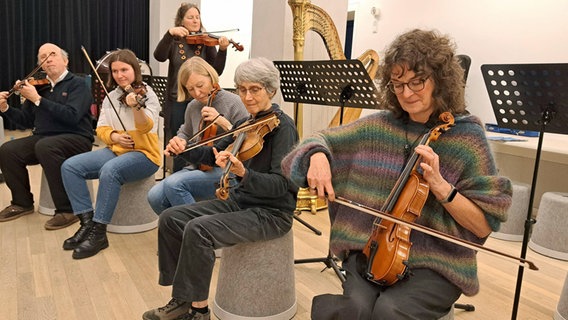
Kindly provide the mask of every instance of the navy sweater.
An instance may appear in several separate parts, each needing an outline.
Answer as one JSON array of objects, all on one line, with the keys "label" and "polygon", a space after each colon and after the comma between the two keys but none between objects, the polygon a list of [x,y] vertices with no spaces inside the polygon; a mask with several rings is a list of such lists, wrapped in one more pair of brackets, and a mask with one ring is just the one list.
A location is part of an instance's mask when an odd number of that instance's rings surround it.
[{"label": "navy sweater", "polygon": [[50,85],[43,86],[38,88],[38,93],[42,98],[39,106],[37,108],[31,101],[25,101],[21,108],[9,108],[4,114],[9,120],[18,124],[26,128],[31,128],[34,135],[50,136],[60,134],[79,134],[94,142],[92,120],[90,113],[90,108],[93,101],[92,95],[84,79],[69,72],[64,79],[57,83],[52,89]]}]

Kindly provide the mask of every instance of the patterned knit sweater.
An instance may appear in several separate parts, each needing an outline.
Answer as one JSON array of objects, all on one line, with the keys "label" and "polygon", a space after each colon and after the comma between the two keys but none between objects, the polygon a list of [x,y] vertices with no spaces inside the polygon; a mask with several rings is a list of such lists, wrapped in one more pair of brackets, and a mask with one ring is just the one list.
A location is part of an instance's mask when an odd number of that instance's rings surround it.
[{"label": "patterned knit sweater", "polygon": [[[394,118],[391,112],[381,111],[350,124],[326,130],[302,141],[282,162],[283,170],[299,187],[307,187],[306,177],[310,156],[317,152],[324,152],[330,160],[335,194],[376,209],[382,207],[401,172],[406,160],[404,145],[411,145],[412,151],[420,138],[428,129],[424,124],[409,122]],[[495,164],[480,121],[476,116],[466,115],[455,118],[455,126],[429,144],[440,157],[440,172],[445,179],[456,187],[461,194],[475,203],[483,210],[491,228],[497,231],[501,222],[506,220],[506,213],[511,203],[512,186],[508,178],[497,176]],[[428,268],[437,272],[461,289],[465,295],[472,296],[480,290],[477,274],[476,251],[416,231],[410,233],[412,245],[409,258],[409,268]],[[340,258],[345,258],[351,250],[362,250],[368,240],[375,217],[332,202],[329,207],[331,222],[330,250]],[[420,217],[414,222],[478,244],[483,244],[487,238],[480,238],[458,224],[430,193]]]}]

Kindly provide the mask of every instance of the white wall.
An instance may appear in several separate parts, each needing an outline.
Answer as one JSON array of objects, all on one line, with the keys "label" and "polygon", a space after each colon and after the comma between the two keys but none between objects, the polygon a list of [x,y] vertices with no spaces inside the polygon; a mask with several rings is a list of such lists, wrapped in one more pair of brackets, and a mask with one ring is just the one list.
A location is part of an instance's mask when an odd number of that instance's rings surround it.
[{"label": "white wall", "polygon": [[[466,91],[466,97],[469,110],[486,122],[494,123],[495,119],[480,70],[481,64],[552,63],[568,63],[568,27],[566,23],[568,8],[568,1],[564,0],[479,0],[475,1],[455,0],[432,0],[428,1],[410,0],[387,1],[383,0],[359,0],[356,6],[354,40],[353,49],[354,55],[366,49],[375,49],[382,57],[382,51],[397,35],[413,28],[437,29],[442,33],[450,35],[458,45],[458,53],[468,54],[472,60]],[[380,15],[377,21],[370,13],[373,6],[380,8]],[[377,25],[377,33],[373,33],[373,23]]]}]

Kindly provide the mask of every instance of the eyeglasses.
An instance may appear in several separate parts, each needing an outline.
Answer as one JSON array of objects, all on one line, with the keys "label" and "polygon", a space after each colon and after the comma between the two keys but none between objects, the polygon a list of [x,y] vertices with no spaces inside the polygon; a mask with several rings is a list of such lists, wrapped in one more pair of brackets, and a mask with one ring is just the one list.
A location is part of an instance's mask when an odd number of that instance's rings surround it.
[{"label": "eyeglasses", "polygon": [[256,96],[260,91],[264,89],[264,87],[262,87],[254,86],[249,88],[241,87],[240,86],[236,88],[239,95],[245,97],[247,94],[248,91],[252,96]]},{"label": "eyeglasses", "polygon": [[404,83],[394,83],[390,80],[387,84],[388,89],[395,94],[399,94],[403,93],[405,84],[411,91],[415,93],[420,91],[424,89],[425,85],[425,81],[430,77],[428,75],[428,77],[421,79],[414,79],[408,82]]}]

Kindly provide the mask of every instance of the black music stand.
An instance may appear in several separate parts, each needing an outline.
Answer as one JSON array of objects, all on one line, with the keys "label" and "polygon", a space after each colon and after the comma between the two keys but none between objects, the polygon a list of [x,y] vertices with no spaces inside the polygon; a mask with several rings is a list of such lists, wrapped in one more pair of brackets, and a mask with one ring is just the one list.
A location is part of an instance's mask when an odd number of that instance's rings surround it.
[{"label": "black music stand", "polygon": [[[565,125],[568,121],[568,64],[517,64],[513,65],[482,65],[481,69],[497,122],[500,127],[522,130],[539,131],[539,137],[532,180],[529,203],[522,244],[521,258],[525,258],[531,229],[536,220],[532,218],[532,212],[544,132],[563,134],[568,134],[568,129]],[[524,267],[520,266],[518,272],[515,296],[512,313],[512,320],[516,319],[520,297]]]},{"label": "black music stand", "polygon": [[[340,125],[342,124],[345,105],[348,101],[350,107],[378,109],[378,92],[366,69],[360,60],[325,60],[321,61],[273,61],[280,72],[280,88],[285,102],[304,103],[340,107]],[[294,262],[298,264],[302,263],[323,262],[329,268],[333,268],[340,280],[345,282],[345,277],[336,263],[336,259],[329,251],[326,258],[298,259]],[[295,219],[319,235],[319,231],[294,214]]]}]

